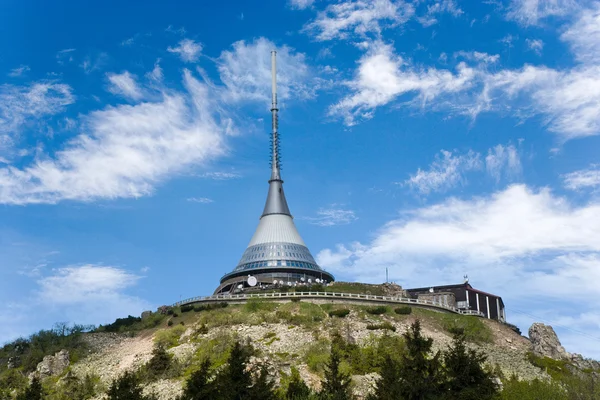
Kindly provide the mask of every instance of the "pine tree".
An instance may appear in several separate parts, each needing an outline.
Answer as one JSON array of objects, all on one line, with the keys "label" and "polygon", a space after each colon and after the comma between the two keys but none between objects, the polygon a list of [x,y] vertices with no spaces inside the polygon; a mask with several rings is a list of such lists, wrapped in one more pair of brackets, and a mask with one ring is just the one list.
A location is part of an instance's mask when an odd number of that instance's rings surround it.
[{"label": "pine tree", "polygon": [[249,360],[252,350],[250,346],[245,346],[238,342],[235,342],[230,352],[226,367],[219,373],[215,379],[215,383],[217,387],[217,391],[215,399],[224,400],[246,400],[249,394],[249,389],[252,384],[252,377],[250,371],[247,370],[246,366]]},{"label": "pine tree", "polygon": [[193,372],[187,381],[184,391],[179,400],[211,400],[215,398],[216,394],[216,389],[214,384],[211,380],[210,365],[210,359],[205,359],[201,364],[199,369]]},{"label": "pine tree", "polygon": [[322,390],[320,393],[320,397],[324,400],[347,400],[352,399],[352,394],[350,388],[350,376],[347,374],[340,371],[341,357],[340,351],[336,346],[332,346],[330,358],[325,369],[325,378],[322,385]]},{"label": "pine tree", "polygon": [[137,377],[133,372],[128,371],[113,381],[107,393],[108,397],[108,400],[147,400],[147,397],[144,396]]},{"label": "pine tree", "polygon": [[23,393],[17,396],[17,400],[42,400],[44,397],[44,392],[39,378],[36,375],[32,380],[30,384]]},{"label": "pine tree", "polygon": [[247,400],[276,400],[275,389],[275,384],[270,378],[266,367],[263,365],[258,371],[253,385],[249,388],[249,395]]},{"label": "pine tree", "polygon": [[368,400],[397,400],[402,398],[401,387],[402,389],[400,374],[400,367],[398,361],[387,354],[384,359],[380,367],[380,378],[377,383],[375,392],[368,397]]},{"label": "pine tree", "polygon": [[153,348],[152,355],[146,366],[147,371],[150,379],[155,379],[163,376],[167,371],[171,365],[171,357],[164,347],[161,345],[157,345]]},{"label": "pine tree", "polygon": [[498,390],[496,383],[494,382],[492,374],[483,369],[483,365],[486,359],[484,354],[475,350],[466,348],[464,335],[455,335],[452,346],[445,352],[443,357],[447,381],[445,385],[444,398],[454,400],[486,400],[494,398]]},{"label": "pine tree", "polygon": [[302,379],[297,368],[291,367],[291,375],[290,379],[285,395],[285,400],[304,400],[309,399],[312,393],[310,389]]},{"label": "pine tree", "polygon": [[378,381],[375,392],[370,399],[381,400],[429,400],[439,398],[442,391],[443,377],[440,360],[440,353],[430,356],[433,340],[422,336],[420,323],[417,319],[403,335],[406,347],[397,362],[388,355],[382,366],[382,378]]}]

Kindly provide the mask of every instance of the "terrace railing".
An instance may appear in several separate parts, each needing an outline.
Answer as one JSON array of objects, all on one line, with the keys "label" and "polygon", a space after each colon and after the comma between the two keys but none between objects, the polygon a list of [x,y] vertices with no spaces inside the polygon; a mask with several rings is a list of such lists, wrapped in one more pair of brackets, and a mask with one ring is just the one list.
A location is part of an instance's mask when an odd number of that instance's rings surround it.
[{"label": "terrace railing", "polygon": [[181,306],[196,303],[224,301],[246,301],[252,299],[279,299],[283,300],[295,298],[323,298],[357,300],[378,303],[385,303],[414,305],[440,309],[457,314],[478,316],[483,317],[483,313],[477,311],[460,309],[438,302],[420,299],[362,294],[327,292],[312,292],[279,292],[259,293],[237,294],[223,294],[207,296],[200,296],[187,299],[177,302],[172,306]]}]

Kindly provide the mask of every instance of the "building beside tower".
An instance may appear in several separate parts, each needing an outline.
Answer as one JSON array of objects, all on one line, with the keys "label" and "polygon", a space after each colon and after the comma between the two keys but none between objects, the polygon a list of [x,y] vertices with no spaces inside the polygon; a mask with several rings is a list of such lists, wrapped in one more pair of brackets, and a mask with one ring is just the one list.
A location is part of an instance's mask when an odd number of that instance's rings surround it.
[{"label": "building beside tower", "polygon": [[233,271],[223,276],[215,293],[229,293],[244,288],[258,286],[286,286],[309,285],[313,283],[325,283],[334,281],[334,276],[319,267],[300,235],[295,225],[285,197],[280,170],[280,148],[278,126],[278,115],[276,85],[276,54],[274,50],[271,54],[272,66],[272,96],[271,173],[266,203],[257,228],[239,262]]}]

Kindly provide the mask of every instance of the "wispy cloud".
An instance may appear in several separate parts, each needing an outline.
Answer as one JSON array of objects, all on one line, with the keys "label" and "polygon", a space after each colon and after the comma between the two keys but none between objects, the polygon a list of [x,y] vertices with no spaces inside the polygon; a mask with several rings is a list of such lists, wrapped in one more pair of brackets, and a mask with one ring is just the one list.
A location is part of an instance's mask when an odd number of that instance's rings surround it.
[{"label": "wispy cloud", "polygon": [[291,8],[296,9],[302,10],[305,9],[312,7],[315,1],[316,0],[290,0],[290,4]]},{"label": "wispy cloud", "polygon": [[525,41],[527,46],[529,50],[533,51],[537,54],[541,56],[544,45],[544,42],[540,39],[531,39],[527,38]]},{"label": "wispy cloud", "polygon": [[124,73],[119,74],[111,73],[107,73],[107,78],[110,84],[108,89],[111,93],[123,96],[132,100],[140,100],[143,96],[142,90],[138,85],[136,81],[136,76],[132,74],[127,71],[122,72]]},{"label": "wispy cloud", "polygon": [[513,20],[524,26],[539,25],[545,19],[551,17],[563,17],[573,13],[580,7],[575,0],[511,0],[507,10],[506,16],[508,20]]},{"label": "wispy cloud", "polygon": [[56,114],[61,112],[69,105],[73,103],[75,99],[70,86],[52,81],[35,82],[27,86],[4,85],[0,86],[0,145],[2,142],[3,135],[7,141],[19,132],[30,122],[38,120],[43,117]]},{"label": "wispy cloud", "polygon": [[351,36],[364,37],[370,33],[378,35],[383,29],[394,27],[404,23],[412,17],[415,11],[413,4],[398,0],[375,0],[371,1],[361,0],[350,0],[328,5],[325,10],[319,12],[316,19],[305,26],[303,31],[313,36],[316,40],[323,41],[335,39],[344,39]]},{"label": "wispy cloud", "polygon": [[520,157],[517,149],[514,145],[510,144],[506,146],[500,144],[488,150],[488,154],[485,158],[486,170],[498,183],[502,176],[513,177],[521,173],[521,166]]},{"label": "wispy cloud", "polygon": [[464,12],[458,5],[454,0],[437,0],[431,4],[428,4],[426,13],[423,15],[416,18],[424,27],[428,27],[437,23],[437,15],[445,13],[449,14],[455,17],[461,16]]},{"label": "wispy cloud", "polygon": [[100,53],[95,56],[86,56],[83,60],[79,66],[83,69],[84,73],[89,74],[94,71],[102,69],[106,65],[108,61],[108,54],[104,53]]},{"label": "wispy cloud", "polygon": [[273,42],[261,37],[251,42],[239,41],[234,43],[232,50],[223,51],[218,60],[218,67],[221,80],[227,88],[225,95],[229,101],[258,101],[266,104],[270,102],[271,69],[271,50],[277,48],[278,80],[278,99],[284,101],[291,98],[300,99],[314,98],[315,91],[319,88],[319,81],[315,80],[307,64],[305,54],[297,52],[293,49],[286,46],[276,46]]},{"label": "wispy cloud", "polygon": [[214,200],[204,197],[190,197],[192,198],[187,198],[186,201],[191,202],[205,204],[209,204],[214,202]]},{"label": "wispy cloud", "polygon": [[562,177],[564,181],[564,185],[567,189],[574,190],[591,189],[596,188],[600,188],[600,163],[595,165],[591,165],[589,168],[572,172],[564,175]]},{"label": "wispy cloud", "polygon": [[18,77],[29,71],[30,71],[30,67],[26,65],[21,65],[20,67],[12,69],[8,74],[8,76],[13,77]]},{"label": "wispy cloud", "polygon": [[209,87],[199,81],[188,71],[184,71],[183,78],[185,92],[170,91],[161,94],[161,101],[111,107],[91,113],[81,118],[86,133],[73,138],[53,157],[47,155],[20,169],[11,167],[0,168],[0,203],[18,204],[37,203],[54,203],[65,200],[89,201],[102,198],[106,199],[138,197],[152,193],[155,185],[167,178],[193,166],[201,165],[226,153],[225,137],[229,132],[232,122],[228,117],[220,115],[221,109]]},{"label": "wispy cloud", "polygon": [[223,180],[236,179],[241,177],[241,175],[237,173],[229,172],[216,171],[214,172],[206,172],[199,175],[200,177],[208,179],[217,180]]},{"label": "wispy cloud", "polygon": [[66,63],[66,62],[70,62],[69,63],[74,61],[73,57],[73,53],[77,49],[71,48],[67,49],[64,49],[57,52],[56,57],[57,63],[62,65]]},{"label": "wispy cloud", "polygon": [[190,39],[182,39],[177,47],[168,47],[167,51],[169,52],[178,54],[182,61],[189,63],[192,63],[198,61],[202,50],[202,45]]},{"label": "wispy cloud", "polygon": [[432,192],[444,191],[454,187],[457,185],[465,182],[464,173],[482,168],[481,155],[470,150],[465,155],[454,155],[449,151],[441,150],[441,156],[437,154],[436,159],[426,171],[419,168],[417,172],[403,183],[423,194],[428,194]]},{"label": "wispy cloud", "polygon": [[317,211],[315,217],[302,217],[299,219],[305,220],[312,224],[319,226],[326,227],[340,225],[346,225],[351,223],[358,219],[356,216],[354,211],[344,208],[343,205],[333,204],[326,208],[322,208]]}]

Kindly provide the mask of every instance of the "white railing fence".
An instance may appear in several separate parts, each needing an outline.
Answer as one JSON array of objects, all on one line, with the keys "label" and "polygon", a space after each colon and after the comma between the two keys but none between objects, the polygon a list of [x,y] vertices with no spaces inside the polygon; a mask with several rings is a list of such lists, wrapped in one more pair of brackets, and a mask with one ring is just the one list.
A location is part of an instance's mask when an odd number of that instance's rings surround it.
[{"label": "white railing fence", "polygon": [[464,310],[449,306],[442,303],[426,300],[421,300],[412,298],[408,298],[362,294],[327,292],[272,292],[268,293],[255,293],[241,294],[202,296],[194,297],[177,302],[172,306],[181,306],[196,303],[222,301],[241,301],[255,298],[258,299],[281,299],[283,300],[293,298],[337,298],[362,300],[377,303],[385,303],[417,305],[441,309],[458,314],[479,316],[484,317],[483,313],[472,310]]}]

